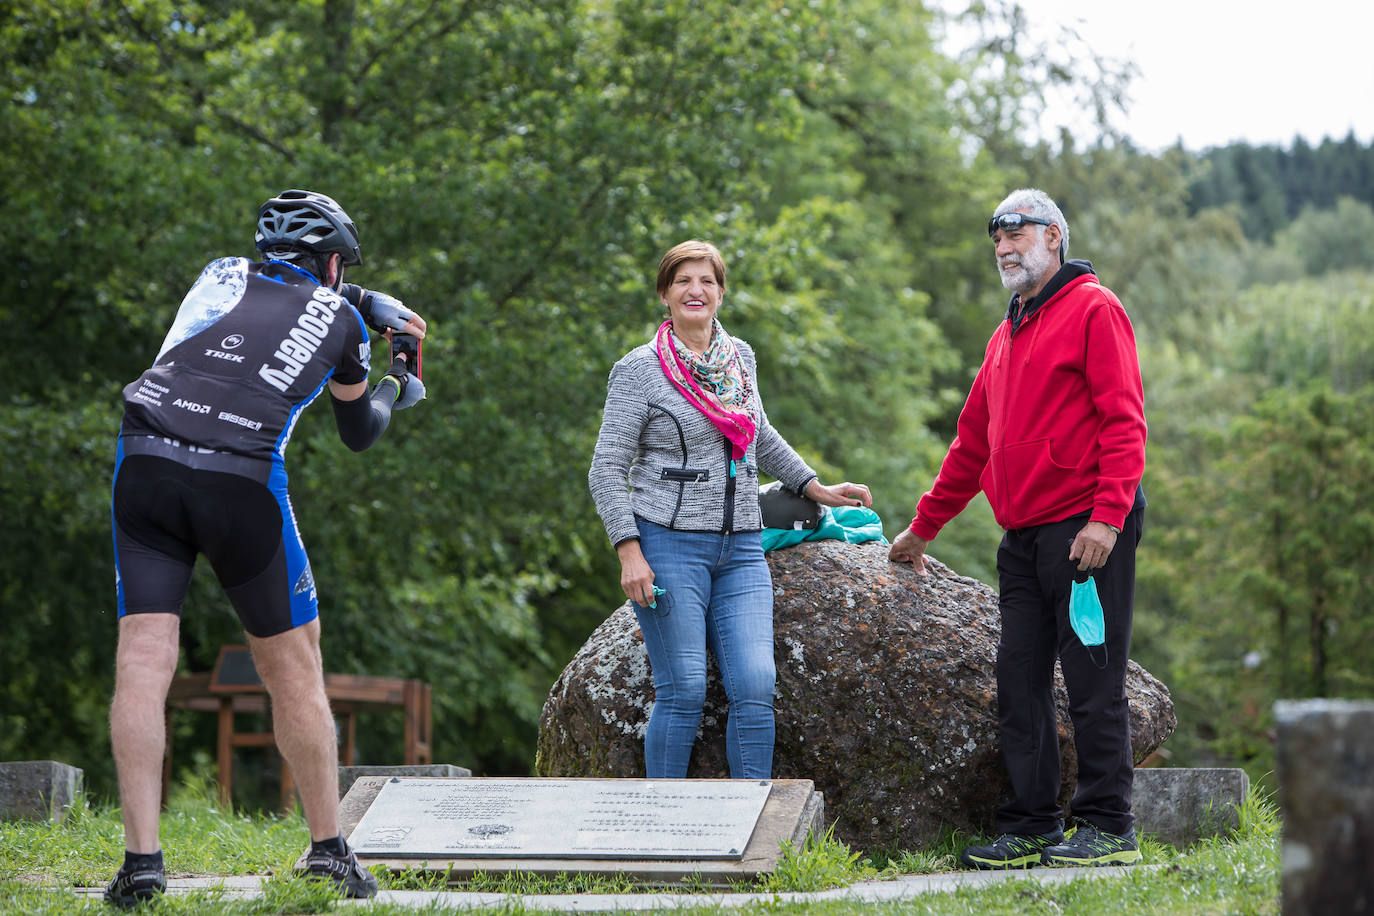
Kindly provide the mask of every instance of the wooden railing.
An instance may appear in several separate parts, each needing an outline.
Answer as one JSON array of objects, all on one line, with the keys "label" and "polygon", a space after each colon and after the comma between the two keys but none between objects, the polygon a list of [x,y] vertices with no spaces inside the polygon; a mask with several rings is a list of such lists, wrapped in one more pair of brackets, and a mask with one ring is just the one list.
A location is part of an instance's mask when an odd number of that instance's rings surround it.
[{"label": "wooden railing", "polygon": [[[172,715],[178,708],[218,713],[217,774],[220,799],[226,806],[232,803],[233,753],[236,748],[276,747],[271,731],[238,731],[235,720],[237,714],[268,714],[270,702],[246,646],[223,646],[213,671],[174,677],[167,698],[162,800],[166,804],[172,759]],[[331,673],[324,673],[325,690],[335,717],[341,720],[340,739],[340,763],[347,766],[355,763],[357,713],[363,709],[381,707],[400,708],[404,713],[403,762],[407,765],[432,763],[431,733],[432,725],[431,687],[420,680]],[[281,766],[281,806],[288,811],[294,800],[294,783],[284,760]]]}]

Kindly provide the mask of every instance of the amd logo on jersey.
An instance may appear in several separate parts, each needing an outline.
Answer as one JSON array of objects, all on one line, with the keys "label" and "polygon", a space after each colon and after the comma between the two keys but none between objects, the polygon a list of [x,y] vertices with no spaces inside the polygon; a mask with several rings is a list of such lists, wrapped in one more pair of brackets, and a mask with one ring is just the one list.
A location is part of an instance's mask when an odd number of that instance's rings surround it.
[{"label": "amd logo on jersey", "polygon": [[211,409],[211,405],[194,402],[182,398],[178,398],[173,401],[174,406],[199,414],[208,414]]}]

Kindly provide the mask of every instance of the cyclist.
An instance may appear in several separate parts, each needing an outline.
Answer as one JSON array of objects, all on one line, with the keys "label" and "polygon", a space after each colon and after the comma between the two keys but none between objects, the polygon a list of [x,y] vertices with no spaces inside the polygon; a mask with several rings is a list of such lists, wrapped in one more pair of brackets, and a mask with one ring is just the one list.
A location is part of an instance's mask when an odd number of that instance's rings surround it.
[{"label": "cyclist", "polygon": [[323,682],[316,589],[288,494],[284,458],[289,437],[302,410],[328,387],[340,438],[355,452],[371,446],[387,428],[393,409],[407,408],[426,396],[424,386],[399,357],[369,390],[369,329],[425,336],[426,322],[392,297],[343,283],[344,268],[362,263],[357,230],[345,211],[328,195],[288,189],[260,206],[255,237],[262,262],[232,256],[211,261],[187,294],[152,366],[126,388],[111,497],[119,629],[111,729],[126,838],[125,861],[105,891],[105,900],[125,908],[166,891],[165,871],[158,833],[166,695],[177,664],[180,614],[196,555],[205,554],[244,626],[259,674],[270,695],[276,743],[296,782],[313,839],[304,871],[330,880],[348,897],[371,897],[378,886],[339,834],[336,734]]}]

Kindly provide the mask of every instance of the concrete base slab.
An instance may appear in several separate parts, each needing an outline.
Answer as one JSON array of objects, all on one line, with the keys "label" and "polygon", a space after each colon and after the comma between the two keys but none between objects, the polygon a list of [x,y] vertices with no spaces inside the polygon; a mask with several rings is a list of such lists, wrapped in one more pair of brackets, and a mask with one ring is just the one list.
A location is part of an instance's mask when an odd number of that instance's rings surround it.
[{"label": "concrete base slab", "polygon": [[1205,837],[1220,835],[1239,827],[1239,810],[1249,792],[1249,779],[1244,770],[1232,768],[1180,768],[1160,767],[1135,769],[1132,804],[1137,834],[1149,834],[1178,848],[1183,848]]},{"label": "concrete base slab", "polygon": [[1128,873],[1162,866],[1133,866],[1114,868],[1042,868],[1019,871],[975,871],[904,877],[888,881],[871,881],[820,892],[688,894],[669,893],[549,895],[527,895],[513,896],[489,893],[386,891],[379,893],[377,900],[420,908],[428,906],[462,909],[480,906],[503,906],[515,901],[525,910],[564,912],[610,912],[653,911],[686,908],[727,908],[759,905],[800,904],[833,901],[870,904],[900,901],[930,893],[951,893],[963,889],[984,887],[1009,881],[1023,881],[1043,885],[1062,884],[1077,880],[1125,877]]},{"label": "concrete base slab", "polygon": [[[238,900],[250,900],[262,898],[264,883],[271,879],[260,876],[204,876],[198,877],[168,878],[166,896],[177,897],[205,893],[218,893],[227,899]],[[85,888],[73,888],[77,893],[90,898],[103,898],[104,886]],[[113,865],[110,869],[110,878],[114,875],[115,869]]]},{"label": "concrete base slab", "polygon": [[449,764],[418,764],[420,765],[362,766],[338,766],[340,800],[344,797],[357,779],[364,776],[399,777],[468,778],[473,775],[470,769]]},{"label": "concrete base slab", "polygon": [[[876,903],[898,901],[933,893],[949,893],[968,888],[979,888],[1009,881],[1020,881],[1046,886],[1081,880],[1109,880],[1163,867],[1156,864],[1125,867],[1093,868],[1039,868],[1021,871],[972,871],[906,876],[894,880],[862,882],[848,887],[816,892],[756,893],[677,893],[512,895],[484,892],[438,891],[380,891],[374,902],[398,905],[431,912],[517,905],[519,909],[547,912],[613,912],[652,911],[690,907],[723,909],[763,904],[811,903],[825,901]],[[167,895],[178,896],[217,890],[229,899],[255,899],[262,896],[262,884],[268,879],[257,877],[169,878]],[[98,899],[103,888],[77,888],[78,893]],[[366,907],[374,901],[343,901],[340,905]]]},{"label": "concrete base slab", "polygon": [[0,820],[12,819],[53,820],[60,822],[82,789],[84,773],[81,769],[55,761],[0,762]]},{"label": "concrete base slab", "polygon": [[[569,873],[609,876],[624,875],[647,885],[666,885],[688,880],[700,880],[711,886],[723,887],[774,871],[781,856],[781,845],[785,840],[799,846],[811,832],[820,833],[824,828],[824,799],[810,780],[772,780],[772,788],[741,859],[733,860],[684,859],[674,860],[618,859],[440,858],[425,860],[358,856],[365,868],[380,864],[394,871],[413,871],[442,876],[450,883],[468,880],[479,872],[491,875],[519,873],[548,876]],[[386,776],[358,778],[339,806],[342,835],[350,835],[386,782]]]}]

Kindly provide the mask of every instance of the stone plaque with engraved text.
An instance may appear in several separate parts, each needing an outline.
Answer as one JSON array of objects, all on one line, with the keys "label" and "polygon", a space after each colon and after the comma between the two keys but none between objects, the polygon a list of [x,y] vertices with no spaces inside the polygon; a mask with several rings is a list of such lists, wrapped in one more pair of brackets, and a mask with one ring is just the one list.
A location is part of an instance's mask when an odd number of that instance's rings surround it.
[{"label": "stone plaque with engraved text", "polygon": [[635,858],[658,859],[697,858],[740,859],[770,792],[771,783],[746,780],[477,779],[439,780],[397,778],[386,782],[348,839],[359,855],[404,858]]}]

